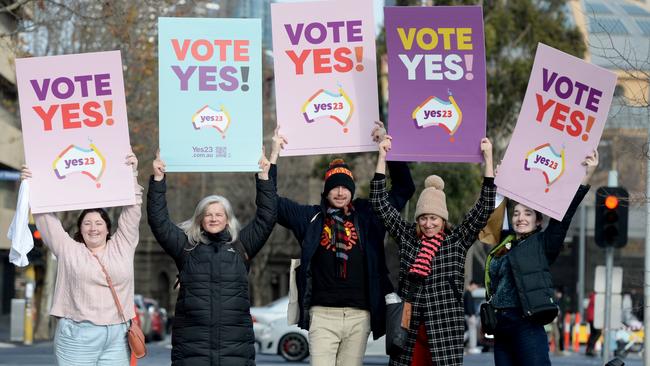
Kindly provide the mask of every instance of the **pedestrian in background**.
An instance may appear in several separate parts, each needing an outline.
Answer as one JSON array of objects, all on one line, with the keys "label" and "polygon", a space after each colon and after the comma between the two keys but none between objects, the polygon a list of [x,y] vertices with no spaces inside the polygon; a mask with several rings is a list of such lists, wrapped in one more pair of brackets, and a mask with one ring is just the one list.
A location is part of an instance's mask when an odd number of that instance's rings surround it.
[{"label": "pedestrian in background", "polygon": [[601,335],[601,329],[599,329],[594,326],[594,321],[595,315],[594,311],[595,305],[595,292],[592,292],[589,297],[589,301],[586,312],[586,319],[589,324],[590,328],[590,332],[586,347],[586,356],[597,356],[597,353],[595,351],[595,345]]},{"label": "pedestrian in background", "polygon": [[467,352],[471,354],[480,353],[480,351],[477,347],[478,338],[477,319],[478,307],[472,293],[479,288],[478,284],[473,280],[471,280],[463,295],[463,302],[467,335]]}]

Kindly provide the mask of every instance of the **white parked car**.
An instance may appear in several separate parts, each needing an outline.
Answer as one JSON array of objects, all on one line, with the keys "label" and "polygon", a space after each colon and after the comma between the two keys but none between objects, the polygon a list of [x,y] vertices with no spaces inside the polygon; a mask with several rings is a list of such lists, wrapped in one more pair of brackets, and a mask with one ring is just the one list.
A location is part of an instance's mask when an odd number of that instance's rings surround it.
[{"label": "white parked car", "polygon": [[[263,307],[251,307],[251,313],[253,317],[255,338],[260,353],[265,354],[278,354],[288,361],[301,361],[309,356],[308,332],[294,325],[287,325],[287,317],[288,297],[285,296]],[[369,338],[365,355],[368,356],[385,356],[385,340],[384,336],[374,341],[371,334]]]}]

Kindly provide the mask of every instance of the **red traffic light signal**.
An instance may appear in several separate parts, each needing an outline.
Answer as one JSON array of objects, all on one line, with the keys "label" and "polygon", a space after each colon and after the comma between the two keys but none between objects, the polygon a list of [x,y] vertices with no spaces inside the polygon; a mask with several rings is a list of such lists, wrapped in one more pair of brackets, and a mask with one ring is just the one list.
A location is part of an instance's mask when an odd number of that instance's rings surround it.
[{"label": "red traffic light signal", "polygon": [[608,209],[612,210],[617,208],[619,203],[619,202],[618,198],[614,195],[608,195],[605,199],[605,205]]},{"label": "red traffic light signal", "polygon": [[628,202],[629,194],[623,187],[601,187],[596,191],[595,230],[594,235],[596,244],[602,247],[606,247],[611,246],[619,248],[627,245],[628,223]]}]

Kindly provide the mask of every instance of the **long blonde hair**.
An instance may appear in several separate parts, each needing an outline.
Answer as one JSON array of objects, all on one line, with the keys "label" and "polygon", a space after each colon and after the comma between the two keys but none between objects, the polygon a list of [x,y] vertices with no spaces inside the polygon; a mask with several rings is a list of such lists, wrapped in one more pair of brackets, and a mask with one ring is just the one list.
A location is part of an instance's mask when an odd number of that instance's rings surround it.
[{"label": "long blonde hair", "polygon": [[240,224],[234,214],[231,204],[225,197],[218,195],[211,195],[202,199],[196,206],[193,216],[189,219],[179,224],[179,226],[186,234],[191,245],[191,247],[186,250],[191,250],[201,243],[208,243],[209,241],[204,233],[201,224],[208,206],[215,203],[221,204],[225,211],[227,219],[227,224],[225,229],[230,233],[231,239],[228,243],[231,243],[237,240],[240,229]]}]

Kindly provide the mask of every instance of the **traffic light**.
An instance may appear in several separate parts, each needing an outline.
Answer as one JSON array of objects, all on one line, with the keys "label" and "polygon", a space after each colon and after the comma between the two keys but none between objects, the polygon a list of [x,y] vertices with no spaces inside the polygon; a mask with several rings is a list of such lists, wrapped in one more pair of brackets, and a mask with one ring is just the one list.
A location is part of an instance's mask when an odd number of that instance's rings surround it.
[{"label": "traffic light", "polygon": [[33,249],[28,253],[28,259],[31,264],[38,266],[44,265],[45,258],[43,256],[44,251],[44,247],[40,231],[36,227],[34,224],[28,224],[29,228],[32,234],[34,245]]},{"label": "traffic light", "polygon": [[595,232],[595,238],[596,244],[602,247],[612,246],[617,248],[621,248],[627,244],[628,232],[628,220],[629,196],[627,190],[621,187],[601,187],[596,191]]}]

